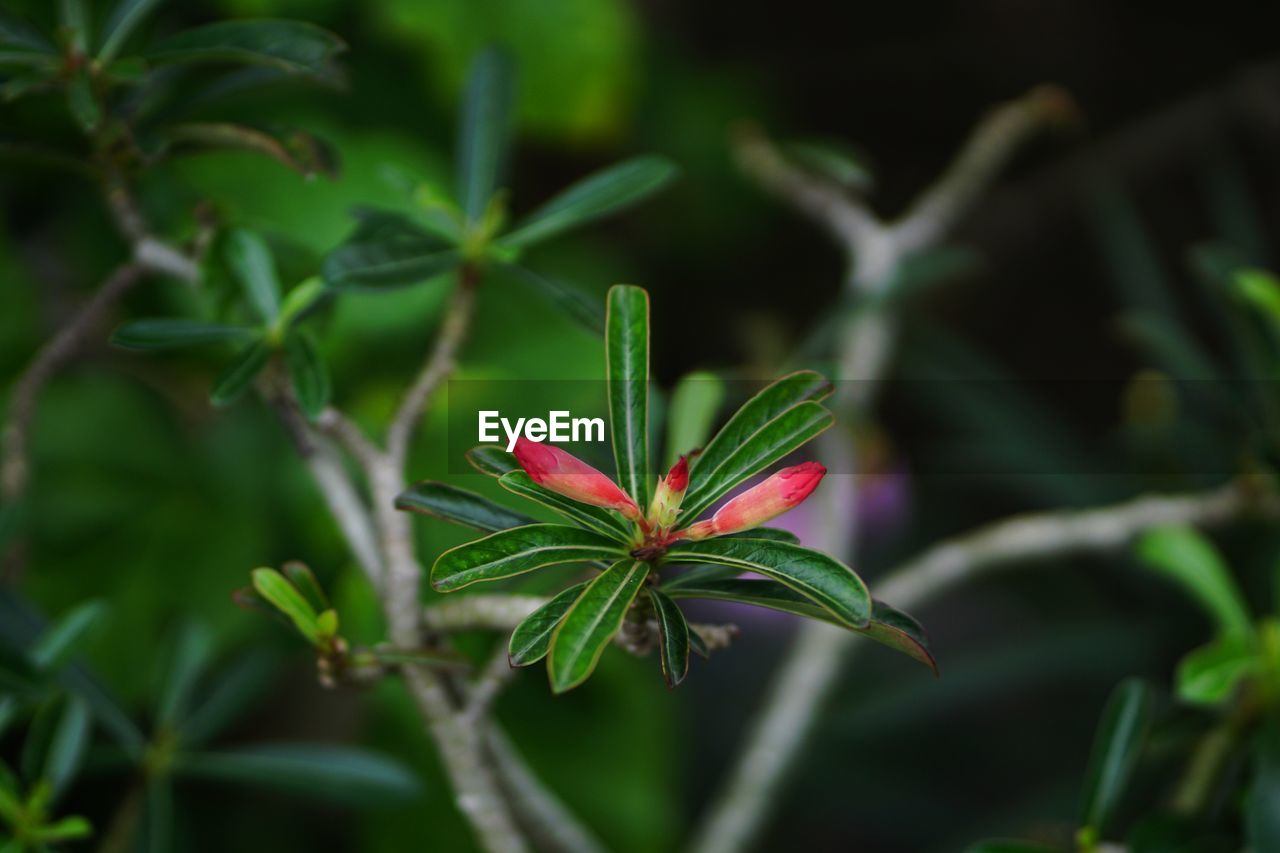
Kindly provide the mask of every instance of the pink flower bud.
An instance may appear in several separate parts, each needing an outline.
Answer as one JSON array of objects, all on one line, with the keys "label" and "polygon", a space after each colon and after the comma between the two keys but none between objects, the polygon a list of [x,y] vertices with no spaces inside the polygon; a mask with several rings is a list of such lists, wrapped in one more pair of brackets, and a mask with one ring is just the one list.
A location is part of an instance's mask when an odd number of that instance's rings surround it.
[{"label": "pink flower bud", "polygon": [[517,440],[513,455],[534,482],[552,491],[583,503],[615,510],[632,520],[639,521],[642,517],[638,506],[617,484],[604,474],[576,457],[552,445],[536,442],[522,437]]},{"label": "pink flower bud", "polygon": [[649,511],[648,519],[652,525],[661,529],[668,529],[675,523],[680,505],[688,485],[688,464],[686,456],[681,456],[666,476],[659,481]]},{"label": "pink flower bud", "polygon": [[777,472],[761,483],[732,499],[717,511],[711,519],[699,522],[677,535],[695,540],[742,531],[758,526],[786,512],[806,499],[813,491],[826,473],[826,468],[817,462],[806,462]]}]

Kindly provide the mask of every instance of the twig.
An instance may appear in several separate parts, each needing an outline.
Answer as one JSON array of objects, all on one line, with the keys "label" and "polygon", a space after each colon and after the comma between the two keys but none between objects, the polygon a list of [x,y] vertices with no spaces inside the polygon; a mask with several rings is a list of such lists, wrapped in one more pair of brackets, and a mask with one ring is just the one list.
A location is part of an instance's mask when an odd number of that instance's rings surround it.
[{"label": "twig", "polygon": [[425,608],[423,612],[423,625],[428,630],[443,633],[477,630],[509,631],[550,599],[542,596],[525,595],[474,594],[448,598]]},{"label": "twig", "polygon": [[130,261],[118,267],[102,284],[87,303],[38,351],[19,377],[9,402],[4,435],[4,455],[0,484],[6,504],[18,500],[25,490],[29,473],[27,443],[38,396],[43,387],[56,371],[76,354],[91,330],[98,325],[107,311],[120,297],[141,280],[145,270],[140,264]]},{"label": "twig", "polygon": [[[942,239],[964,211],[972,206],[1018,146],[1036,130],[1069,114],[1070,99],[1058,89],[1040,88],[995,110],[980,122],[953,163],[934,188],[925,192],[900,221],[888,224],[878,219],[866,204],[790,165],[763,136],[749,137],[738,145],[738,161],[751,178],[812,218],[837,238],[848,259],[845,287],[854,294],[873,295],[885,292],[902,260]],[[851,646],[849,634],[816,622],[804,626],[784,660],[747,735],[745,745],[694,837],[693,851],[739,851],[747,846],[770,816],[780,786],[806,740],[841,671],[843,660]],[[897,318],[884,305],[863,306],[853,314],[836,356],[842,388],[833,403],[846,422],[856,423],[867,417],[879,385],[889,369],[897,337]],[[832,520],[827,526],[842,538],[828,550],[852,562],[859,542],[851,521],[856,515],[857,494],[850,476],[847,495],[830,491],[821,499]]]},{"label": "twig", "polygon": [[460,269],[459,278],[432,351],[409,390],[405,395],[387,431],[386,444],[387,453],[395,463],[402,467],[407,453],[409,441],[434,391],[454,370],[456,356],[466,336],[474,310],[475,292],[478,282],[478,273],[472,266],[465,266]]},{"label": "twig", "polygon": [[273,365],[264,374],[260,385],[263,395],[275,410],[298,455],[307,466],[330,511],[357,562],[375,590],[382,590],[386,570],[372,515],[351,479],[341,459],[330,445],[310,428],[293,397],[291,387],[280,372],[278,366]]},{"label": "twig", "polygon": [[499,693],[515,675],[517,670],[509,661],[505,642],[500,641],[489,661],[471,686],[463,712],[469,723],[474,726],[480,724],[488,714]]},{"label": "twig", "polygon": [[489,725],[487,736],[487,745],[495,765],[499,770],[499,778],[521,821],[528,829],[539,849],[561,853],[599,853],[605,849],[602,843],[588,830],[530,772],[508,737],[497,726]]}]

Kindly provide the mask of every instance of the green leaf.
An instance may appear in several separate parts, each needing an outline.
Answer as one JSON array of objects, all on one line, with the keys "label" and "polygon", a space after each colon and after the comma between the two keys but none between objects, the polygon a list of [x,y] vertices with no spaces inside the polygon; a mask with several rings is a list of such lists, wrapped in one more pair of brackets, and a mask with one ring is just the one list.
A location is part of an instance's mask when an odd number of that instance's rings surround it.
[{"label": "green leaf", "polygon": [[517,625],[508,641],[508,656],[511,666],[525,666],[541,660],[548,652],[553,632],[587,585],[585,582],[567,588],[532,613]]},{"label": "green leaf", "polygon": [[675,176],[677,171],[674,165],[664,158],[650,155],[633,158],[599,171],[575,183],[524,218],[500,242],[506,246],[521,248],[540,242],[562,232],[621,211],[665,187]]},{"label": "green leaf", "polygon": [[247,328],[180,318],[147,318],[124,323],[112,335],[111,342],[118,346],[139,350],[163,350],[206,345],[230,341],[241,341],[254,335],[254,331]]},{"label": "green leaf", "polygon": [[83,700],[71,695],[62,706],[46,752],[41,777],[49,783],[54,797],[62,794],[78,772],[88,745],[91,725],[91,719],[88,707]]},{"label": "green leaf", "polygon": [[369,806],[409,800],[419,795],[419,785],[413,773],[402,764],[387,757],[360,749],[324,744],[285,744],[281,743],[207,752],[182,754],[175,760],[174,771],[184,777],[219,781],[240,785],[256,785],[334,801]]},{"label": "green leaf", "polygon": [[666,455],[667,467],[675,463],[678,457],[704,445],[710,435],[716,413],[723,402],[725,392],[724,383],[716,374],[704,371],[697,371],[685,375],[678,381],[672,394],[667,417]]},{"label": "green leaf", "polygon": [[42,842],[49,843],[78,840],[90,837],[93,831],[91,823],[85,818],[80,816],[69,816],[60,819],[50,824],[35,829],[32,833],[34,839]]},{"label": "green leaf", "polygon": [[832,392],[831,382],[814,371],[800,371],[780,378],[762,390],[744,404],[717,433],[698,456],[691,460],[689,489],[684,502],[686,509],[693,506],[691,500],[712,476],[721,469],[742,445],[789,410],[801,403],[822,400]]},{"label": "green leaf", "polygon": [[733,540],[740,539],[762,539],[793,544],[800,544],[799,538],[793,533],[783,529],[764,527],[756,527],[748,530],[721,536],[716,538]]},{"label": "green leaf", "polygon": [[289,581],[303,596],[314,612],[319,613],[330,608],[329,600],[315,575],[306,564],[292,559],[282,565],[282,573]]},{"label": "green leaf", "polygon": [[848,627],[865,628],[871,617],[871,598],[866,586],[853,570],[829,556],[800,546],[766,540],[712,538],[698,542],[680,542],[668,549],[666,560],[673,563],[708,563],[724,565],[765,575],[787,586],[826,609]]},{"label": "green leaf", "polygon": [[685,519],[693,520],[719,498],[736,486],[802,446],[830,427],[834,422],[834,416],[820,404],[815,402],[803,402],[782,412],[751,435],[715,469],[705,469],[696,487],[692,481],[683,503],[682,514]]},{"label": "green leaf", "polygon": [[659,628],[660,646],[660,659],[663,675],[668,687],[673,688],[679,685],[687,675],[689,665],[690,643],[690,629],[682,611],[672,599],[657,589],[651,588],[647,592],[653,604]]},{"label": "green leaf", "polygon": [[509,273],[512,278],[524,284],[537,293],[588,331],[597,334],[603,334],[605,329],[605,317],[598,300],[589,297],[581,291],[559,280],[521,266],[510,264],[500,264],[500,268]]},{"label": "green leaf", "polygon": [[102,66],[109,65],[118,54],[124,43],[151,10],[158,6],[161,0],[119,0],[107,20],[100,35],[97,59]]},{"label": "green leaf", "polygon": [[74,72],[67,86],[67,97],[68,109],[83,132],[90,134],[96,130],[102,118],[101,109],[94,91],[93,82],[86,67],[81,67]]},{"label": "green leaf", "polygon": [[308,419],[315,420],[329,403],[331,392],[330,378],[327,366],[312,335],[304,330],[295,330],[285,337],[284,360],[301,410]]},{"label": "green leaf", "polygon": [[1244,819],[1246,839],[1245,849],[1255,851],[1280,850],[1280,723],[1273,714],[1263,725],[1254,742],[1252,750],[1253,766],[1252,783],[1244,802]]},{"label": "green leaf", "polygon": [[1241,269],[1234,273],[1234,286],[1239,296],[1256,308],[1272,326],[1280,325],[1280,281],[1266,271],[1257,269]]},{"label": "green leaf", "polygon": [[240,655],[227,669],[215,674],[207,689],[178,727],[183,743],[190,745],[200,745],[215,737],[251,706],[269,686],[276,671],[276,664],[271,653],[256,650],[252,654]]},{"label": "green leaf", "polygon": [[499,186],[506,158],[513,121],[515,71],[513,61],[502,51],[491,47],[478,55],[472,65],[460,114],[457,159],[457,194],[468,224],[473,225],[481,220]]},{"label": "green leaf", "polygon": [[458,546],[440,555],[431,569],[432,587],[441,592],[451,592],[476,582],[497,580],[552,565],[600,560],[615,560],[626,554],[626,547],[591,531],[569,526],[549,524],[535,524],[497,532],[475,541]]},{"label": "green leaf", "polygon": [[48,671],[57,669],[69,659],[90,630],[98,624],[108,611],[107,605],[99,601],[90,601],[77,606],[50,624],[35,642],[28,654],[32,662],[39,670]]},{"label": "green leaf", "polygon": [[314,644],[319,641],[319,628],[316,621],[318,615],[305,598],[281,573],[269,568],[258,568],[251,573],[253,586],[256,592],[282,613],[287,616],[301,634]]},{"label": "green leaf", "polygon": [[1081,826],[1095,830],[1100,836],[1106,829],[1106,822],[1118,804],[1131,775],[1138,761],[1149,724],[1154,698],[1149,687],[1136,678],[1122,681],[1112,693],[1104,710],[1091,752],[1084,791]]},{"label": "green leaf", "polygon": [[294,323],[302,319],[326,296],[324,280],[317,276],[313,276],[294,287],[286,294],[282,302],[279,320],[279,325],[287,329]]},{"label": "green leaf", "polygon": [[638,594],[649,570],[648,563],[628,558],[617,562],[590,582],[573,604],[553,633],[548,658],[548,670],[553,693],[563,693],[580,684],[591,675],[604,649],[621,627],[628,609]]},{"label": "green leaf", "polygon": [[89,14],[86,4],[86,0],[60,0],[58,5],[59,11],[59,28],[68,45],[73,52],[83,54],[87,52],[87,47],[90,37],[90,23]]},{"label": "green leaf", "polygon": [[481,473],[494,477],[501,477],[510,472],[523,470],[513,455],[498,446],[490,445],[480,445],[466,452],[465,457],[469,464]]},{"label": "green leaf", "polygon": [[326,256],[322,265],[322,276],[329,286],[339,288],[383,288],[416,284],[435,277],[457,266],[461,261],[461,256],[455,244],[400,214],[382,211],[368,211],[361,214],[361,222],[348,242],[340,246]]},{"label": "green leaf", "polygon": [[[880,601],[873,601],[871,621],[863,628],[852,628],[835,617],[827,610],[787,586],[769,579],[745,579],[710,573],[700,576],[701,567],[661,586],[662,590],[675,599],[708,599],[729,601],[772,609],[839,625],[905,654],[928,667],[937,675],[938,669],[923,628],[911,617]],[[728,569],[736,574],[739,569]]]},{"label": "green leaf", "polygon": [[395,503],[396,508],[438,518],[485,532],[493,532],[538,523],[536,519],[508,509],[473,492],[444,483],[432,481],[422,481],[413,485],[397,497]]},{"label": "green leaf", "polygon": [[165,727],[171,728],[186,715],[191,695],[197,681],[208,662],[213,650],[212,636],[207,629],[197,624],[187,624],[182,628],[172,646],[171,656],[162,686],[160,699],[156,713],[156,722]]},{"label": "green leaf", "polygon": [[241,396],[268,362],[271,352],[270,348],[264,340],[259,339],[250,344],[235,355],[216,380],[210,396],[212,404],[218,407],[229,405]]},{"label": "green leaf", "polygon": [[0,7],[0,55],[7,51],[30,52],[57,56],[57,48],[46,36],[22,19]]},{"label": "green leaf", "polygon": [[257,233],[243,229],[232,229],[225,239],[224,256],[226,263],[239,282],[248,300],[261,320],[268,325],[274,324],[279,316],[281,288],[278,281],[271,251],[264,240]]},{"label": "green leaf", "polygon": [[1146,565],[1166,575],[1182,586],[1185,591],[1213,617],[1224,634],[1246,638],[1253,634],[1252,622],[1242,596],[1216,550],[1206,538],[1192,529],[1178,526],[1165,526],[1150,530],[1141,538],[1137,546],[1138,555]]},{"label": "green leaf", "polygon": [[345,43],[337,36],[317,26],[300,21],[261,19],[248,19],[217,22],[181,32],[157,42],[142,54],[145,58],[157,64],[204,62],[233,62],[267,66],[289,74],[299,74],[321,79],[332,79],[335,75],[334,57],[346,49]]},{"label": "green leaf", "polygon": [[499,480],[501,486],[511,492],[534,501],[587,528],[624,544],[631,544],[633,536],[630,525],[610,510],[581,503],[538,485],[522,469],[504,474]]},{"label": "green leaf", "polygon": [[1264,661],[1252,642],[1247,638],[1228,634],[1190,652],[1179,661],[1176,674],[1176,691],[1180,699],[1191,704],[1217,706],[1231,698],[1242,681],[1259,673],[1264,666]]},{"label": "green leaf", "polygon": [[648,448],[649,298],[644,288],[627,285],[616,285],[608,292],[606,323],[606,373],[609,402],[611,438],[620,486],[643,508],[649,504],[648,486],[649,466]]}]

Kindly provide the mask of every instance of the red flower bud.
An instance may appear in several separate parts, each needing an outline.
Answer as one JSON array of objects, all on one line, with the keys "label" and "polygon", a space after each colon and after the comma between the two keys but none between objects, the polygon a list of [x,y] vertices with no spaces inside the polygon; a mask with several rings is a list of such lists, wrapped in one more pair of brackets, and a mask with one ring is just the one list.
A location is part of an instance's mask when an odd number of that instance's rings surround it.
[{"label": "red flower bud", "polygon": [[695,540],[742,531],[761,525],[799,504],[811,494],[826,473],[826,468],[817,462],[806,462],[780,471],[754,487],[732,499],[717,511],[711,519],[696,523],[678,535]]},{"label": "red flower bud", "polygon": [[681,494],[687,490],[689,477],[687,456],[682,455],[672,467],[666,477],[665,482],[668,488],[673,492]]},{"label": "red flower bud", "polygon": [[681,456],[665,477],[661,479],[656,490],[649,510],[648,519],[657,528],[668,529],[675,523],[679,508],[688,485],[688,464],[686,456]]},{"label": "red flower bud", "polygon": [[554,446],[519,437],[515,445],[514,454],[518,462],[534,482],[552,491],[583,503],[615,510],[632,520],[639,521],[642,516],[637,505],[615,482],[598,470],[570,454]]}]

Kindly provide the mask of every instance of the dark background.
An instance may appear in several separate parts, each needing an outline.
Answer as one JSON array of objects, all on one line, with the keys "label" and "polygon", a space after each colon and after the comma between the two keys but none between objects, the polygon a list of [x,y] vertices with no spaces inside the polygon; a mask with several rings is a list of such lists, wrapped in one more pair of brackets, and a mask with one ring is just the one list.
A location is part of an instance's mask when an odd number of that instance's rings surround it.
[{"label": "dark background", "polygon": [[[1085,0],[874,4],[475,0],[370,2],[233,0],[173,3],[150,26],[159,33],[233,13],[312,18],[350,41],[348,91],[292,90],[241,106],[240,114],[309,127],[331,139],[345,160],[341,180],[313,183],[242,154],[203,155],[163,169],[144,185],[147,209],[162,219],[208,197],[226,219],[271,231],[300,279],[347,230],[350,205],[397,200],[381,173],[388,162],[446,181],[457,93],[469,56],[492,40],[507,44],[523,64],[522,133],[510,180],[516,211],[527,210],[575,177],[628,154],[655,150],[682,164],[683,180],[652,203],[537,254],[537,261],[599,295],[614,280],[646,285],[653,295],[655,372],[667,384],[691,368],[731,368],[759,376],[804,340],[840,295],[843,260],[824,235],[741,178],[727,153],[730,127],[748,118],[780,138],[833,138],[856,146],[874,167],[874,207],[892,217],[937,176],[985,110],[1044,82],[1062,85],[1078,102],[1080,126],[1032,144],[955,234],[976,260],[956,279],[911,299],[896,378],[1001,379],[994,403],[961,381],[923,404],[890,381],[884,400],[885,468],[895,474],[885,510],[871,520],[868,577],[936,538],[1011,511],[1110,500],[1145,485],[1123,436],[1121,388],[1146,358],[1120,332],[1116,319],[1159,292],[1213,353],[1222,350],[1197,303],[1186,253],[1198,241],[1227,239],[1263,265],[1276,247],[1280,79],[1274,24],[1257,3],[1155,4]],[[234,736],[360,739],[428,768],[435,766],[396,685],[327,694],[314,684],[305,654],[286,637],[228,604],[250,567],[305,558],[376,638],[375,609],[269,413],[250,403],[215,414],[202,396],[216,365],[194,356],[167,361],[114,352],[101,343],[49,390],[40,410],[26,589],[50,612],[95,595],[115,608],[94,659],[124,696],[141,705],[155,668],[153,650],[176,621],[193,615],[215,627],[228,656],[280,652],[284,674]],[[977,584],[917,614],[930,630],[944,675],[938,680],[875,648],[850,669],[761,846],[830,850],[953,850],[982,835],[1059,833],[1073,818],[1092,729],[1109,688],[1125,674],[1166,681],[1176,658],[1208,635],[1201,616],[1123,557],[1046,565]],[[671,849],[706,803],[794,626],[788,618],[742,617],[744,639],[668,694],[648,662],[610,655],[589,687],[553,701],[539,672],[520,677],[498,711],[555,787],[618,849]],[[123,254],[92,189],[49,170],[0,167],[0,373],[12,377],[57,322]],[[328,813],[291,801],[210,787],[180,794],[188,849],[452,849],[468,842],[435,776],[422,802],[407,810]],[[444,287],[427,285],[388,298],[352,298],[323,322],[340,404],[376,424],[420,358]],[[488,282],[465,366],[474,378],[595,379],[601,345],[500,282]],[[56,103],[0,105],[0,135],[78,144]],[[1261,530],[1222,543],[1262,610],[1277,544]],[[998,459],[1016,439],[1021,453],[1007,477],[912,476],[939,458]],[[132,296],[121,316],[183,312],[191,297],[148,285]],[[73,805],[98,820],[111,812],[116,785],[109,777],[78,792]],[[425,556],[465,535],[424,522]],[[1217,469],[1207,464],[1160,479],[1197,484]],[[1116,394],[1086,393],[1087,384],[1058,380],[1106,380]],[[1231,457],[1231,438],[1219,436],[1213,452]],[[17,3],[39,21],[46,3]],[[426,450],[414,476],[434,473]]]}]

